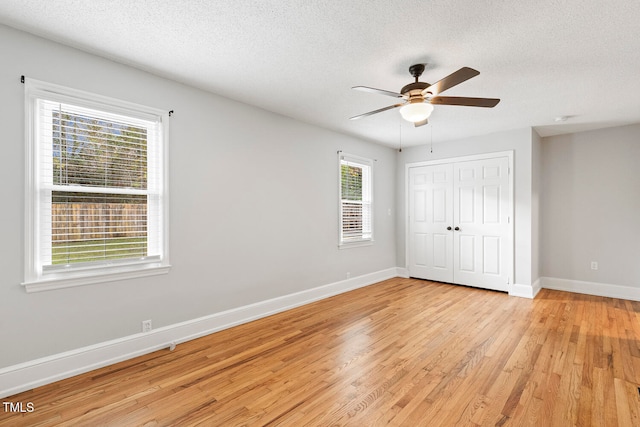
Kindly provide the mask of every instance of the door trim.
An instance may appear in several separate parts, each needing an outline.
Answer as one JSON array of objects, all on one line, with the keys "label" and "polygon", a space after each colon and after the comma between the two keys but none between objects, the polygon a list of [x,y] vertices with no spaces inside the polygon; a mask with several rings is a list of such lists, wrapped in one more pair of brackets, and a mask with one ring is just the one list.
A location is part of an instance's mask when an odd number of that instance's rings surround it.
[{"label": "door trim", "polygon": [[489,159],[503,157],[508,157],[509,177],[509,204],[508,209],[510,221],[509,222],[509,241],[508,246],[510,249],[509,260],[507,292],[511,293],[514,282],[515,249],[514,230],[515,219],[514,202],[515,193],[514,188],[514,178],[515,174],[514,165],[514,150],[508,150],[506,151],[494,152],[463,156],[408,163],[405,164],[405,250],[405,270],[409,273],[409,244],[410,240],[409,231],[410,222],[409,217],[410,212],[409,207],[409,197],[410,193],[409,184],[409,174],[410,168],[443,164]]}]

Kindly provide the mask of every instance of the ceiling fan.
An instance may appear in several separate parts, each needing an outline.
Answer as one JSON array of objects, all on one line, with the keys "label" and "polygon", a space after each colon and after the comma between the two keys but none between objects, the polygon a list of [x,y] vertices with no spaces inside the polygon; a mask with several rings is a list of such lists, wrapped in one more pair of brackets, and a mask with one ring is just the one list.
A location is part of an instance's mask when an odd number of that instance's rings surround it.
[{"label": "ceiling fan", "polygon": [[433,84],[417,81],[425,69],[425,64],[414,64],[408,69],[416,81],[401,88],[400,93],[363,86],[356,86],[352,89],[368,92],[376,93],[397,98],[404,98],[403,102],[349,118],[352,120],[358,119],[388,110],[400,107],[400,113],[405,120],[413,122],[415,127],[421,126],[428,123],[428,118],[433,110],[435,104],[480,107],[493,107],[499,103],[501,99],[489,98],[438,96],[446,90],[480,74],[477,70],[468,67],[464,67]]}]

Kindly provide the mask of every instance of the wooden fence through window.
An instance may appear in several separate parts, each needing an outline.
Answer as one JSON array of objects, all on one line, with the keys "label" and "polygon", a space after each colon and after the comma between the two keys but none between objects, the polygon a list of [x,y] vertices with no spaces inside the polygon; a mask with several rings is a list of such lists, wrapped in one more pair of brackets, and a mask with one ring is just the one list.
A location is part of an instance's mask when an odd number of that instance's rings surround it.
[{"label": "wooden fence through window", "polygon": [[134,204],[118,203],[52,203],[52,241],[69,240],[85,240],[140,237],[147,236],[147,206],[143,203]]}]

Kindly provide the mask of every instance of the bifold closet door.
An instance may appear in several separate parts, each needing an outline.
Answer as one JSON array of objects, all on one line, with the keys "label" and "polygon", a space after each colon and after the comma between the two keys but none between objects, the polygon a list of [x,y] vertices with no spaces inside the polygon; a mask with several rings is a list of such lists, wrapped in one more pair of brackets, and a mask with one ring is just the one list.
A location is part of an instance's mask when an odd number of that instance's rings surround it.
[{"label": "bifold closet door", "polygon": [[409,168],[409,175],[409,268],[411,276],[445,282],[453,282],[453,259],[454,253],[452,228],[453,220],[453,166],[449,164]]},{"label": "bifold closet door", "polygon": [[462,284],[503,291],[508,291],[510,248],[509,187],[509,169],[507,157],[455,163],[453,172],[454,204],[454,267],[454,283]]},{"label": "bifold closet door", "polygon": [[511,253],[511,228],[509,214],[509,162],[507,157],[413,167],[409,168],[408,266],[410,275],[419,278],[473,286],[504,291],[508,290]]}]

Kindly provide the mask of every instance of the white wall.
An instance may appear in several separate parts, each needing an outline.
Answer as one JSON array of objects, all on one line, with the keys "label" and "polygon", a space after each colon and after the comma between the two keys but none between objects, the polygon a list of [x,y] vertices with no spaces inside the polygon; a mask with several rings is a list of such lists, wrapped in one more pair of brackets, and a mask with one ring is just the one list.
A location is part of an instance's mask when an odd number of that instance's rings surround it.
[{"label": "white wall", "polygon": [[469,155],[514,150],[515,217],[514,226],[514,263],[515,283],[531,290],[532,280],[532,160],[532,132],[530,128],[522,129],[454,141],[433,144],[433,154],[428,146],[413,147],[404,149],[398,156],[397,179],[398,184],[396,188],[399,208],[397,223],[398,237],[397,252],[398,265],[405,267],[406,261],[405,180],[405,165],[411,163]]},{"label": "white wall", "polygon": [[[354,277],[396,266],[395,223],[386,211],[395,207],[396,160],[394,150],[322,129],[214,95],[0,25],[0,75],[2,147],[0,230],[0,293],[0,368],[139,333],[142,319],[153,319],[154,329],[343,280],[348,272]],[[23,280],[24,156],[24,105],[21,75],[175,112],[170,122],[170,245],[172,269],[168,275],[27,294],[20,284]],[[338,229],[338,150],[377,159],[374,168],[375,242],[373,246],[341,250],[337,247]]]},{"label": "white wall", "polygon": [[[616,287],[628,287],[633,289],[618,289],[623,297],[635,299],[640,298],[640,124],[544,138],[542,145],[543,178],[542,183],[542,241],[541,256],[542,274],[553,287],[564,286],[569,290],[614,296]],[[592,270],[589,265],[593,261],[598,262],[598,270]]]},{"label": "white wall", "polygon": [[542,168],[542,138],[532,129],[532,164],[531,169],[532,173],[531,188],[531,210],[532,214],[531,223],[531,230],[532,234],[531,239],[531,277],[532,283],[539,288],[540,283],[536,283],[539,279],[541,274],[540,257],[540,236],[541,232],[540,227],[541,217],[541,192],[543,171]]}]

